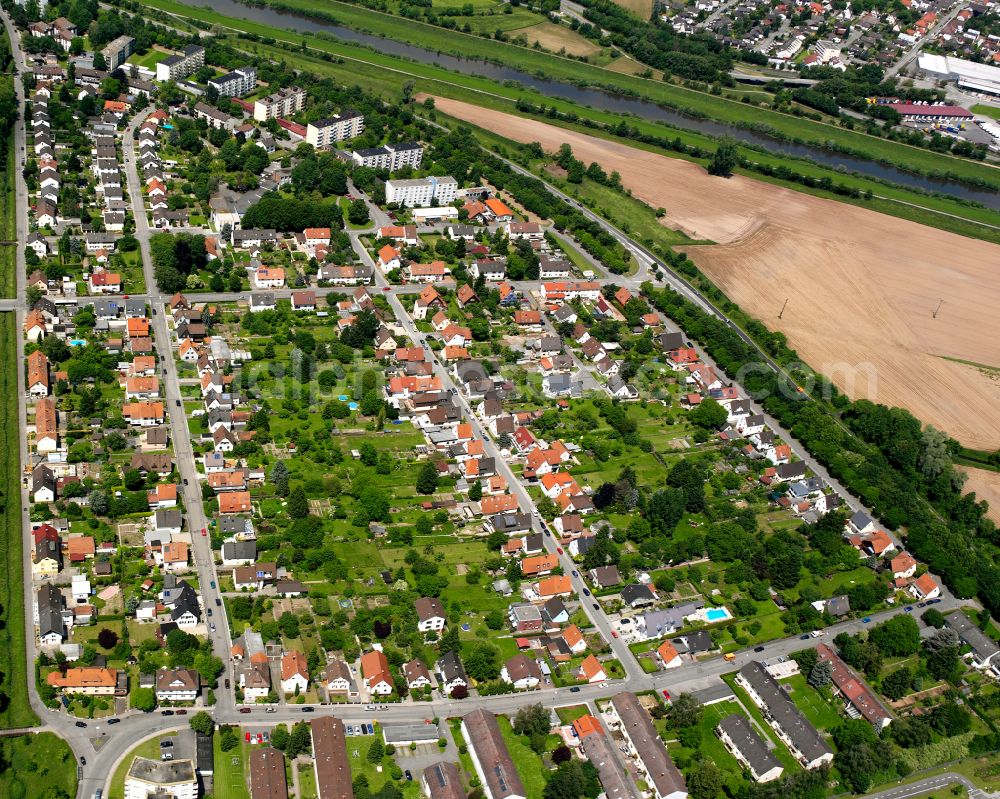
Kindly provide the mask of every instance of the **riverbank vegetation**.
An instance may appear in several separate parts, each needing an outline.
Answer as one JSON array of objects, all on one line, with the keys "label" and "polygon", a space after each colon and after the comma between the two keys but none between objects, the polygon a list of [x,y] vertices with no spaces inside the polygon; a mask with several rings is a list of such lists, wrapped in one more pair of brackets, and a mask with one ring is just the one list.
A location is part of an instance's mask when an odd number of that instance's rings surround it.
[{"label": "riverbank vegetation", "polygon": [[[532,75],[585,87],[602,88],[623,96],[641,98],[697,118],[710,119],[766,134],[783,142],[806,144],[887,164],[928,176],[949,177],[966,183],[1000,189],[1000,174],[977,162],[882,139],[835,125],[773,110],[768,106],[732,100],[706,90],[619,73],[566,57],[458,31],[451,31],[422,22],[333,0],[320,4],[315,0],[280,0],[284,7],[332,23],[428,49],[434,52],[506,65]],[[271,26],[243,19],[228,18],[211,9],[192,7],[179,0],[150,0],[149,6],[211,25],[220,25],[266,37],[274,37],[277,31]],[[480,80],[465,73],[446,71],[450,80],[461,86],[473,86]],[[346,54],[353,48],[339,43],[324,50]],[[308,34],[291,33],[299,42],[310,39]],[[122,0],[122,6],[141,9],[130,0]],[[380,55],[382,59],[405,64],[410,62]]]},{"label": "riverbank vegetation", "polygon": [[[629,144],[677,156],[679,152],[644,144],[643,140],[678,142],[710,151],[716,145],[712,136],[625,114],[604,111],[553,98],[511,82],[500,83],[473,75],[462,75],[443,68],[384,54],[360,45],[346,44],[326,34],[287,34],[287,38],[274,28],[253,21],[224,18],[226,26],[237,32],[236,38],[228,40],[236,49],[283,62],[293,57],[297,65],[311,73],[329,76],[350,85],[356,85],[387,98],[399,99],[403,84],[412,83],[427,92],[514,112],[518,98],[544,112],[547,122],[610,138],[618,138],[610,131],[625,120],[629,129],[637,132],[638,138],[629,138]],[[996,241],[1000,231],[988,226],[1000,226],[1000,216],[989,209],[944,195],[931,195],[817,165],[807,161],[740,144],[740,155],[776,171],[783,166],[815,180],[817,188],[807,189],[803,185],[758,173],[755,178],[824,196],[836,197],[820,188],[829,181],[846,185],[872,200],[842,198],[889,214],[972,237]],[[170,8],[169,12],[146,9],[145,14],[177,24],[210,28],[207,18],[217,16],[205,9],[189,8],[176,0],[149,0],[157,8]]]}]

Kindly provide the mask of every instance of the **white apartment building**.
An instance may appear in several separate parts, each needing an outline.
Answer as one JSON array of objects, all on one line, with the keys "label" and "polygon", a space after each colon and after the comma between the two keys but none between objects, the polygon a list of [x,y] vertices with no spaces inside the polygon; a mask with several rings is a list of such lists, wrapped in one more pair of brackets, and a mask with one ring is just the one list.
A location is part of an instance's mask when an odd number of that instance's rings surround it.
[{"label": "white apartment building", "polygon": [[175,81],[187,77],[205,65],[205,48],[195,45],[190,45],[184,49],[182,53],[171,55],[156,64],[156,76],[158,81]]},{"label": "white apartment building", "polygon": [[256,69],[252,66],[244,66],[217,78],[210,79],[208,85],[216,90],[220,96],[233,97],[240,97],[249,93],[256,87]]},{"label": "white apartment building", "polygon": [[404,142],[398,144],[366,149],[352,152],[352,158],[358,165],[393,171],[408,166],[418,169],[422,161],[423,147],[415,142]]},{"label": "white apartment building", "polygon": [[385,186],[386,203],[397,203],[410,207],[427,207],[433,205],[447,205],[453,202],[458,188],[458,182],[451,176],[433,177],[401,180],[387,180]]},{"label": "white apartment building", "polygon": [[306,142],[317,148],[330,147],[335,143],[361,135],[364,130],[364,116],[356,111],[346,110],[331,117],[311,122],[307,125]]},{"label": "white apartment building", "polygon": [[254,119],[259,122],[274,118],[280,118],[296,113],[304,108],[306,99],[306,92],[302,89],[295,87],[285,87],[262,99],[255,101],[254,106]]},{"label": "white apartment building", "polygon": [[154,794],[158,797],[166,796],[172,799],[198,799],[198,782],[193,762],[189,759],[160,761],[142,757],[135,757],[126,777],[124,795],[125,799],[146,799]]}]

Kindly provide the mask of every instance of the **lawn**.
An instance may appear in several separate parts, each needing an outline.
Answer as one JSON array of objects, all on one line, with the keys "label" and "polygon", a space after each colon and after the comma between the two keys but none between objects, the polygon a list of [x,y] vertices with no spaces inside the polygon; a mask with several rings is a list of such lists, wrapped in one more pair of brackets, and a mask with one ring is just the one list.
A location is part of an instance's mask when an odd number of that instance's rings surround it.
[{"label": "lawn", "polygon": [[546,776],[547,771],[540,757],[528,745],[523,737],[515,734],[512,730],[510,720],[504,716],[498,716],[497,721],[503,737],[525,789],[526,799],[541,799],[546,782]]},{"label": "lawn", "polygon": [[972,106],[970,110],[974,113],[984,115],[1000,121],[1000,108],[994,106],[990,106],[982,104],[977,104]]},{"label": "lawn", "polygon": [[352,736],[347,741],[347,752],[352,774],[354,778],[362,774],[366,776],[370,789],[376,793],[389,778],[388,770],[384,768],[380,774],[376,769],[376,764],[371,763],[366,756],[375,736]]},{"label": "lawn", "polygon": [[575,720],[589,714],[590,711],[587,705],[573,705],[556,708],[556,712],[561,722],[565,724],[569,724]]},{"label": "lawn", "polygon": [[798,674],[780,682],[790,690],[789,694],[796,705],[813,725],[819,729],[828,731],[843,721],[836,707],[825,698],[822,693],[808,685],[805,676]]},{"label": "lawn", "polygon": [[[729,787],[736,788],[743,782],[743,770],[737,760],[725,747],[715,733],[715,729],[722,719],[734,713],[743,715],[738,702],[730,700],[703,707],[698,727],[701,737],[697,750],[708,760],[714,763],[723,773],[724,780]],[[688,749],[675,741],[668,746],[669,750],[674,757],[690,758],[696,750]],[[667,730],[667,736],[673,735],[673,731]]]},{"label": "lawn", "polygon": [[74,756],[68,745],[54,733],[44,732],[16,737],[0,739],[0,759],[6,766],[0,773],[0,797],[37,797],[49,789],[63,790],[67,796],[75,796],[77,791],[77,780]]},{"label": "lawn", "polygon": [[217,734],[214,737],[214,759],[213,796],[217,799],[250,799],[246,783],[245,770],[250,748],[248,744],[241,738],[239,747],[229,752],[223,752],[220,747],[221,736]]},{"label": "lawn", "polygon": [[298,799],[318,799],[318,791],[316,786],[315,773],[313,766],[306,764],[299,763],[297,766],[300,791]]},{"label": "lawn", "polygon": [[759,710],[744,690],[735,683],[735,672],[723,676],[723,680],[728,684],[742,707],[753,721],[759,734],[763,731],[764,737],[772,743],[771,751],[782,763],[787,771],[796,771],[802,768],[783,742],[779,741],[773,729],[767,724]]},{"label": "lawn", "polygon": [[167,58],[171,54],[155,49],[151,49],[144,54],[134,54],[128,59],[128,63],[155,70],[157,64]]}]

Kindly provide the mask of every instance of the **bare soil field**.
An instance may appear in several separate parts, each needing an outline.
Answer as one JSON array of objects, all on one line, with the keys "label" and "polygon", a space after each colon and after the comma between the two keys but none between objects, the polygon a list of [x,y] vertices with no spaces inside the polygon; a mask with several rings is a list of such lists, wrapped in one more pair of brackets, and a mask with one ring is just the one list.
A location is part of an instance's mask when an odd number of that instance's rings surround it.
[{"label": "bare soil field", "polygon": [[[1000,247],[845,204],[742,177],[714,178],[697,165],[513,115],[447,99],[435,98],[437,109],[520,142],[538,141],[550,153],[566,141],[583,162],[597,161],[609,172],[616,169],[634,196],[653,207],[666,207],[665,224],[717,245],[687,247],[689,255],[731,299],[773,329],[781,330],[806,363],[831,377],[848,395],[906,408],[924,422],[933,424],[969,446],[990,450],[1000,446],[1000,383],[982,370],[947,359],[952,358],[1000,367],[1000,302]],[[790,300],[781,320],[776,317],[786,297]]]},{"label": "bare soil field", "polygon": [[653,4],[653,0],[612,0],[619,6],[633,13],[644,20],[649,20],[651,15]]},{"label": "bare soil field", "polygon": [[966,492],[975,491],[978,500],[987,500],[990,506],[988,516],[996,522],[1000,524],[1000,473],[982,469],[968,468],[962,468],[962,471],[968,475],[964,488]]},{"label": "bare soil field", "polygon": [[524,34],[527,38],[528,45],[538,44],[549,51],[557,53],[564,48],[567,54],[577,56],[593,56],[599,54],[602,48],[597,44],[564,26],[549,22],[543,22],[529,27],[509,31],[510,36],[514,37]]}]

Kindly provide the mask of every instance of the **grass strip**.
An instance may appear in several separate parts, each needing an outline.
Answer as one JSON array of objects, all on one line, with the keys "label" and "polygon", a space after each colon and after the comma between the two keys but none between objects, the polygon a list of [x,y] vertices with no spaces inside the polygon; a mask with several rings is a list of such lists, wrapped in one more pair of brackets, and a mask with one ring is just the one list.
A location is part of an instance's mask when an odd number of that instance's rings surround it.
[{"label": "grass strip", "polygon": [[[950,174],[975,181],[1000,182],[997,171],[981,163],[880,138],[832,124],[784,113],[676,84],[615,72],[570,58],[480,36],[446,29],[424,22],[333,0],[273,0],[268,5],[278,9],[295,12],[364,32],[422,47],[430,51],[495,62],[538,75],[582,86],[606,87],[628,95],[645,98],[662,105],[740,127],[772,132],[793,141],[806,142],[828,149],[840,150],[926,174]],[[206,12],[222,19],[226,18],[213,12]]]}]

